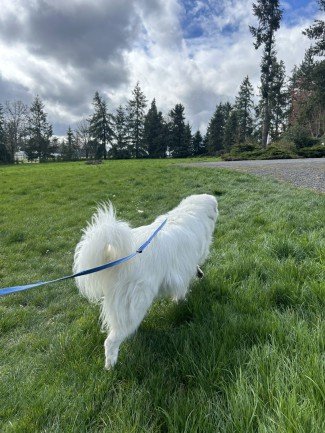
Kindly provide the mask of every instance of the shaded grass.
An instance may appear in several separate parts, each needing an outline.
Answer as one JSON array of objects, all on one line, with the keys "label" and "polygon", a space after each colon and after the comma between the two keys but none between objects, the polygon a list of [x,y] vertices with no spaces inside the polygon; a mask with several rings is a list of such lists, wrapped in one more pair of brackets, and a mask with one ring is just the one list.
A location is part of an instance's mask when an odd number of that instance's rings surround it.
[{"label": "shaded grass", "polygon": [[27,283],[70,273],[74,249],[87,219],[91,216],[97,203],[106,199],[113,201],[121,218],[131,221],[134,226],[146,223],[174,206],[188,194],[205,192],[215,194],[219,200],[220,217],[211,254],[205,266],[205,279],[194,282],[187,300],[176,305],[167,300],[157,300],[135,336],[123,344],[117,368],[110,372],[103,371],[103,343],[105,336],[99,332],[98,307],[89,304],[78,295],[73,282],[62,283],[17,294],[0,299],[0,432],[156,432],[323,432],[325,428],[324,413],[324,284],[324,196],[248,175],[221,170],[182,168],[167,161],[111,161],[99,166],[88,166],[82,163],[37,165],[0,168],[0,270],[1,286]]}]

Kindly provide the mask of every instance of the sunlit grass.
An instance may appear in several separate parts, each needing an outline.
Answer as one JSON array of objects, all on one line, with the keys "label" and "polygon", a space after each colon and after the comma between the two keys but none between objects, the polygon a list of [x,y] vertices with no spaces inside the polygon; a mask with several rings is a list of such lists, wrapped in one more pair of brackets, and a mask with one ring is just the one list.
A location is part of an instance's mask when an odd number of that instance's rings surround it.
[{"label": "sunlit grass", "polygon": [[99,202],[109,199],[114,202],[119,216],[135,225],[144,224],[176,205],[186,195],[205,192],[217,195],[219,203],[220,216],[210,257],[205,266],[205,279],[194,283],[188,299],[177,305],[165,300],[157,301],[142,324],[137,334],[123,345],[117,367],[111,372],[104,371],[103,346],[105,335],[99,332],[98,309],[79,296],[73,281],[62,283],[0,298],[0,432],[105,432],[109,433],[150,432],[212,432],[323,432],[325,428],[323,407],[324,399],[324,221],[325,201],[322,195],[248,175],[220,170],[184,168],[168,161],[111,161],[102,165],[94,166],[77,163],[0,167],[0,287],[27,283],[70,274],[74,249],[83,228]]}]

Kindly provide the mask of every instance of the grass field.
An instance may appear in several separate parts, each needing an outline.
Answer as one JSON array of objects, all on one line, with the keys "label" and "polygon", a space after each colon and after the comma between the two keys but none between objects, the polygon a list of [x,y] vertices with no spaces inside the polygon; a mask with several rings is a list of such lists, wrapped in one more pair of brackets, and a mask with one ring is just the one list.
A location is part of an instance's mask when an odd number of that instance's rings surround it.
[{"label": "grass field", "polygon": [[194,282],[187,300],[178,305],[164,299],[156,302],[136,334],[122,346],[117,367],[110,372],[104,371],[103,342],[106,336],[99,331],[98,308],[79,296],[73,281],[66,282],[0,298],[0,433],[104,432],[109,433],[176,433],[257,432],[261,433],[324,432],[324,334],[324,229],[325,197],[319,194],[248,175],[218,170],[183,168],[169,161],[112,161],[99,166],[88,166],[81,163],[0,167],[0,286],[22,284],[70,274],[74,248],[97,203],[109,198],[115,203],[119,216],[135,225],[149,223],[156,216],[172,208],[186,195],[205,192],[215,194],[219,201],[220,216],[210,257],[204,268],[205,279]]}]

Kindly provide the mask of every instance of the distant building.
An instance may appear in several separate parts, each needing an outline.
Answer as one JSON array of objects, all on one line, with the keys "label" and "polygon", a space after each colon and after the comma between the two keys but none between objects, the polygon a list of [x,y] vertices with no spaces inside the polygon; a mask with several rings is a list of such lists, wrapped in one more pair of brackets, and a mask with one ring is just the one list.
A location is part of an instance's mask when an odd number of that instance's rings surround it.
[{"label": "distant building", "polygon": [[28,162],[28,160],[26,152],[20,150],[20,151],[15,152],[14,157],[14,161],[17,163],[24,163]]}]

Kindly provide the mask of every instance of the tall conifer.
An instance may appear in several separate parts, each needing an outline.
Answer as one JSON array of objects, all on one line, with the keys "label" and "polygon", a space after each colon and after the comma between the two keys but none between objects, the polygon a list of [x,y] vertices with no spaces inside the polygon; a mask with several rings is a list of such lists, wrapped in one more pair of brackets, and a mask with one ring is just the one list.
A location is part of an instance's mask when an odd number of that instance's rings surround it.
[{"label": "tall conifer", "polygon": [[190,155],[190,150],[188,140],[188,127],[186,132],[185,122],[184,107],[182,104],[176,104],[174,108],[170,111],[169,116],[170,119],[169,124],[169,150],[173,157],[181,158],[186,157]]},{"label": "tall conifer", "polygon": [[128,103],[128,126],[132,155],[133,157],[138,158],[147,156],[147,152],[143,147],[143,137],[144,125],[145,109],[147,105],[147,101],[145,96],[140,87],[139,83],[138,81],[132,93],[132,97]]},{"label": "tall conifer", "polygon": [[152,100],[151,106],[146,116],[145,115],[143,140],[144,146],[150,158],[163,158],[166,156],[166,152],[168,143],[167,138],[167,131],[165,123],[161,111],[158,112],[155,99]]},{"label": "tall conifer", "polygon": [[107,104],[105,100],[101,97],[96,90],[93,100],[94,113],[92,115],[90,119],[90,133],[93,139],[97,144],[97,148],[96,157],[107,159],[107,147],[111,142],[113,138],[112,121],[111,115],[108,113]]},{"label": "tall conifer", "polygon": [[253,98],[253,88],[249,80],[249,76],[246,76],[240,86],[239,92],[236,98],[235,104],[237,115],[238,133],[237,137],[239,143],[243,142],[248,139],[252,135],[253,129],[253,111],[254,107]]},{"label": "tall conifer", "polygon": [[253,13],[258,18],[259,22],[257,27],[250,26],[250,30],[253,36],[255,49],[257,49],[263,45],[264,49],[261,64],[261,86],[262,108],[263,119],[262,128],[262,144],[264,148],[266,146],[270,129],[271,116],[270,91],[274,77],[272,69],[272,55],[274,55],[275,33],[279,28],[282,15],[282,10],[280,9],[278,0],[257,0],[257,2],[253,4]]},{"label": "tall conifer", "polygon": [[36,96],[30,108],[30,111],[28,117],[28,121],[26,131],[27,135],[26,152],[29,159],[34,159],[39,158],[42,162],[42,160],[46,160],[51,156],[52,152],[50,144],[50,139],[52,135],[52,126],[47,121],[47,114],[44,110],[44,105],[39,96]]},{"label": "tall conifer", "polygon": [[123,159],[127,159],[131,157],[131,150],[129,145],[129,141],[127,120],[127,116],[125,110],[121,104],[116,110],[116,112],[113,118],[113,123],[114,139],[112,143],[112,146],[110,150],[110,155],[114,158]]}]

